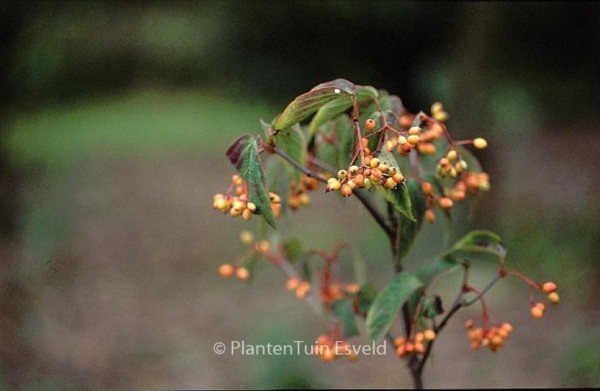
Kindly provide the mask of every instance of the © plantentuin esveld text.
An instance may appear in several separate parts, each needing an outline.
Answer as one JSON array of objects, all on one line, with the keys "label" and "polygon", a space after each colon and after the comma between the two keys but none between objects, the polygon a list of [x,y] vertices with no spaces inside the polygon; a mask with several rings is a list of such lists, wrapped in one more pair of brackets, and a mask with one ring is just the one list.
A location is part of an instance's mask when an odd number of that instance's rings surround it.
[{"label": "\u00a9 plantentuin esveld text", "polygon": [[[532,317],[541,319],[545,310],[544,303],[534,301],[534,291],[546,293],[551,304],[558,304],[559,298],[554,282],[537,283],[516,271],[506,270],[504,262],[506,252],[498,235],[488,231],[472,231],[442,252],[437,258],[421,262],[415,271],[404,270],[403,260],[409,252],[424,220],[433,225],[442,218],[447,238],[452,208],[455,203],[478,197],[490,189],[489,178],[468,148],[484,149],[488,146],[485,138],[455,141],[444,124],[448,116],[440,102],[431,106],[431,115],[409,113],[403,106],[400,98],[369,86],[358,86],[342,78],[318,85],[295,99],[271,123],[261,122],[266,137],[242,135],[227,149],[227,156],[238,171],[226,192],[214,195],[213,208],[248,221],[254,215],[260,215],[268,225],[275,229],[275,220],[283,214],[310,204],[309,193],[323,187],[326,193],[339,193],[344,197],[357,197],[390,240],[394,277],[378,293],[357,267],[354,281],[342,281],[336,270],[340,252],[349,246],[343,243],[336,245],[331,253],[316,249],[304,250],[298,239],[290,238],[273,243],[263,238],[257,241],[249,231],[242,231],[241,240],[249,249],[235,264],[220,265],[219,273],[224,277],[235,275],[242,281],[250,279],[257,263],[265,259],[287,274],[286,288],[338,319],[333,330],[317,338],[317,354],[326,362],[344,356],[353,361],[359,359],[353,351],[345,348],[349,339],[359,334],[357,319],[364,318],[369,339],[375,341],[385,339],[395,347],[397,356],[406,362],[417,388],[423,388],[422,374],[437,337],[457,310],[479,302],[482,310],[480,325],[471,320],[466,323],[467,335],[472,349],[488,348],[493,353],[503,347],[514,327],[508,322],[493,322],[484,295],[500,279],[511,276],[522,279],[528,286]],[[439,275],[453,269],[462,269],[463,280],[455,300],[447,310],[443,308],[440,297],[429,290],[433,280]],[[469,283],[468,273],[471,262],[483,258],[494,259],[498,264],[498,274],[480,290]],[[389,330],[398,316],[404,327],[403,335],[394,337]],[[260,157],[269,158],[264,167]],[[315,256],[321,263],[312,262]]]}]

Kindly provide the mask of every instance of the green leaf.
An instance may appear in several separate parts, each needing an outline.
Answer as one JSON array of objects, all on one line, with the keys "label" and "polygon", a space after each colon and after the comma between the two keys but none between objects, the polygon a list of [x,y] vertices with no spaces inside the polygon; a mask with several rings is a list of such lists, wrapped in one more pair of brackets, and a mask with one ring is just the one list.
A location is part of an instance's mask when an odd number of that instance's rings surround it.
[{"label": "green leaf", "polygon": [[[295,161],[303,165],[305,164],[306,156],[306,139],[299,125],[295,125],[283,130],[273,136],[273,140],[278,148],[290,156]],[[294,169],[292,176],[297,180],[302,176],[302,171]]]},{"label": "green leaf", "polygon": [[493,259],[504,258],[506,251],[499,236],[493,232],[481,230],[472,231],[459,240],[446,252],[432,261],[421,265],[415,274],[427,287],[439,275],[454,269],[462,265],[469,265],[473,260],[480,259]]},{"label": "green leaf", "polygon": [[239,137],[228,149],[226,154],[230,161],[238,171],[242,177],[248,184],[250,200],[257,206],[256,214],[262,215],[267,222],[271,227],[275,228],[275,223],[270,205],[270,201],[267,188],[264,174],[258,150],[259,139],[255,136],[250,136],[248,133]]},{"label": "green leaf", "polygon": [[368,283],[363,285],[362,285],[360,289],[357,293],[355,297],[356,304],[361,314],[367,314],[370,307],[377,296],[377,292],[375,288],[372,284]]},{"label": "green leaf", "polygon": [[294,237],[288,237],[283,241],[282,246],[283,253],[288,261],[292,263],[301,260],[303,256],[304,252],[304,247],[301,241]]},{"label": "green leaf", "polygon": [[421,188],[420,182],[416,179],[409,179],[405,184],[410,197],[410,202],[413,219],[410,219],[404,215],[401,215],[400,228],[400,249],[397,260],[398,262],[408,254],[412,248],[412,246],[421,227],[427,206],[425,196]]},{"label": "green leaf", "polygon": [[295,98],[285,109],[275,122],[274,127],[275,132],[289,127],[303,120],[315,112],[325,104],[335,99],[345,96],[357,96],[357,91],[356,86],[352,83],[344,79],[337,79],[330,82],[320,84],[309,91]]},{"label": "green leaf", "polygon": [[353,306],[351,301],[347,299],[339,300],[333,303],[332,309],[335,316],[340,319],[343,333],[345,338],[349,338],[360,334],[360,331],[357,325],[355,317],[353,310]]},{"label": "green leaf", "polygon": [[382,289],[369,309],[366,320],[367,333],[372,341],[377,342],[381,340],[389,330],[394,319],[401,307],[409,298],[414,291],[423,285],[421,281],[413,275],[406,272],[399,272],[389,284]]},{"label": "green leaf", "polygon": [[347,168],[354,153],[355,144],[354,141],[355,137],[352,121],[349,116],[344,114],[336,117],[335,121],[336,133],[338,137],[339,145],[339,149],[336,151],[338,168],[342,169]]},{"label": "green leaf", "polygon": [[[388,202],[392,203],[395,209],[408,219],[416,223],[416,220],[412,211],[412,204],[408,188],[406,185],[406,180],[404,182],[393,189],[388,189],[382,186],[377,186],[377,188]],[[378,156],[381,162],[384,163],[389,167],[394,167],[397,171],[401,173],[400,168],[395,158],[383,147]]]},{"label": "green leaf", "polygon": [[[308,133],[310,138],[314,134],[319,127],[328,121],[343,113],[352,107],[352,96],[345,96],[333,100],[325,104],[319,109],[310,123]],[[357,90],[356,100],[359,104],[367,102],[378,96],[377,90],[370,86],[356,86]]]}]

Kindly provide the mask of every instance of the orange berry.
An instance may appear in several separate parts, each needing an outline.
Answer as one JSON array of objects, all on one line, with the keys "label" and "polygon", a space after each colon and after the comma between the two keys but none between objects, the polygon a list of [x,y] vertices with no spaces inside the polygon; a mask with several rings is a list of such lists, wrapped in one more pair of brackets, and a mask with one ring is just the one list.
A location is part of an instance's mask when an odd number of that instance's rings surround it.
[{"label": "orange berry", "polygon": [[372,119],[367,119],[365,123],[365,126],[367,130],[371,131],[375,129],[376,125],[376,121]]},{"label": "orange berry", "polygon": [[378,168],[382,173],[387,173],[389,168],[385,163],[380,163],[380,166],[379,164]]},{"label": "orange berry", "polygon": [[428,182],[423,182],[421,186],[422,190],[425,195],[428,195],[432,193],[432,188],[433,190],[432,184]]},{"label": "orange berry", "polygon": [[304,298],[310,289],[310,285],[308,282],[304,281],[301,281],[296,291],[296,296],[301,299],[302,298]]},{"label": "orange berry", "polygon": [[545,309],[546,309],[544,304],[540,302],[537,303],[536,302],[534,306],[539,308],[543,311],[545,311]]},{"label": "orange berry", "polygon": [[423,344],[419,342],[414,344],[414,351],[421,354],[425,352],[425,349]]},{"label": "orange berry", "polygon": [[476,341],[472,341],[470,346],[472,350],[477,350],[479,349],[481,345],[480,346],[480,342]]},{"label": "orange berry", "polygon": [[369,139],[367,138],[362,138],[361,140],[362,146],[363,148],[368,146],[369,142]]},{"label": "orange berry", "polygon": [[558,293],[556,292],[552,292],[548,294],[548,300],[553,304],[558,304],[560,300],[560,297]]},{"label": "orange berry", "polygon": [[348,196],[352,195],[353,191],[351,187],[347,184],[343,184],[341,188],[341,192],[344,197],[348,197]]},{"label": "orange berry", "polygon": [[298,278],[294,277],[291,277],[286,283],[286,289],[292,291],[297,289],[300,283],[300,281]]},{"label": "orange berry", "polygon": [[398,184],[402,183],[404,180],[404,176],[402,174],[398,172],[392,176],[392,179]]},{"label": "orange berry", "polygon": [[425,217],[427,221],[431,224],[434,224],[436,219],[435,215],[432,209],[427,209],[425,213]]},{"label": "orange berry", "polygon": [[354,183],[359,187],[363,187],[364,183],[364,179],[365,179],[363,174],[358,174],[354,179]]},{"label": "orange berry", "polygon": [[385,146],[387,152],[392,152],[394,145],[392,141],[391,140],[387,140],[389,141],[386,141]]},{"label": "orange berry", "polygon": [[323,347],[322,352],[321,360],[325,362],[330,362],[336,359],[337,357],[335,353],[334,349],[330,348],[324,348]]},{"label": "orange berry", "polygon": [[412,145],[408,143],[402,145],[400,145],[399,152],[406,154],[410,152],[412,149]]},{"label": "orange berry", "polygon": [[360,289],[360,285],[357,283],[347,283],[349,284],[345,284],[344,289],[347,293],[357,293]]},{"label": "orange berry", "polygon": [[396,355],[399,357],[403,357],[406,353],[406,345],[400,345],[396,350]]},{"label": "orange berry", "polygon": [[543,284],[542,289],[545,293],[549,293],[554,292],[557,288],[556,284],[553,282],[547,282]]},{"label": "orange berry", "polygon": [[501,325],[501,327],[502,329],[507,331],[510,334],[513,330],[513,326],[509,323],[506,322]]},{"label": "orange berry", "polygon": [[299,204],[302,206],[306,206],[310,205],[310,197],[305,193],[301,193],[298,197]]},{"label": "orange berry", "polygon": [[474,321],[471,319],[466,321],[465,326],[468,329],[472,329],[474,326]]},{"label": "orange berry", "polygon": [[397,142],[399,145],[403,145],[407,144],[407,140],[406,137],[402,136],[400,136],[397,138]]},{"label": "orange berry", "polygon": [[248,280],[250,275],[248,269],[241,267],[242,268],[238,268],[235,272],[237,278],[243,281],[244,281]]},{"label": "orange berry", "polygon": [[415,342],[422,342],[424,338],[424,336],[423,332],[418,332],[415,336]]},{"label": "orange berry", "polygon": [[544,313],[542,309],[539,309],[541,308],[536,306],[532,308],[531,309],[531,313],[533,317],[539,319],[543,317],[543,313]]},{"label": "orange berry", "polygon": [[227,278],[231,277],[234,273],[235,272],[235,268],[232,265],[228,264],[221,264],[219,268],[219,273],[222,277]]},{"label": "orange berry", "polygon": [[382,176],[382,172],[377,168],[372,168],[371,171],[371,177],[381,178]]},{"label": "orange berry", "polygon": [[242,216],[245,221],[248,221],[252,216],[252,211],[249,209],[244,209],[242,213]]},{"label": "orange berry", "polygon": [[394,345],[397,347],[405,344],[406,342],[406,338],[404,337],[398,337],[394,339]]},{"label": "orange berry", "polygon": [[453,202],[450,198],[446,197],[444,197],[439,200],[439,205],[444,209],[449,209],[453,207]]},{"label": "orange berry", "polygon": [[414,344],[410,342],[408,342],[405,344],[406,350],[407,353],[412,353],[414,350]]}]

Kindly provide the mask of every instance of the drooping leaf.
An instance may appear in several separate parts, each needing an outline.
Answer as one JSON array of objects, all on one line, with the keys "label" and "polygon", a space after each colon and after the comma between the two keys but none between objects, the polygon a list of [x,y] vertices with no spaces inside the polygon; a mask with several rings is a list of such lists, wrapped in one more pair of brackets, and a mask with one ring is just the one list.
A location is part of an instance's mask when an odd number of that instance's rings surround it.
[{"label": "drooping leaf", "polygon": [[439,275],[454,269],[462,265],[469,265],[472,261],[480,259],[493,259],[504,258],[506,251],[499,236],[492,232],[481,230],[476,231],[472,231],[456,242],[451,248],[431,262],[423,263],[415,273],[422,282],[427,286]]},{"label": "drooping leaf", "polygon": [[269,159],[266,171],[267,173],[266,177],[268,182],[268,188],[273,192],[279,195],[281,200],[281,214],[284,215],[288,212],[288,201],[290,182],[293,174],[296,170],[291,164],[278,156]]},{"label": "drooping leaf", "polygon": [[[388,202],[392,203],[395,209],[408,219],[416,223],[415,217],[412,212],[412,208],[411,199],[408,188],[405,181],[397,186],[393,189],[388,189],[382,186],[377,186],[377,188]],[[378,156],[381,162],[386,164],[389,167],[394,167],[400,174],[401,172],[400,168],[393,155],[383,148],[380,152]]]},{"label": "drooping leaf", "polygon": [[[349,96],[345,96],[333,100],[325,104],[319,109],[310,123],[308,133],[310,138],[318,128],[329,120],[334,118],[340,114],[343,113],[352,107],[352,98]],[[356,100],[358,104],[366,102],[378,96],[377,90],[370,86],[356,86],[357,89]]]},{"label": "drooping leaf", "polygon": [[275,223],[270,205],[270,200],[263,170],[258,150],[259,141],[257,137],[246,134],[239,137],[228,149],[226,154],[230,161],[238,171],[242,177],[248,183],[249,199],[258,207],[255,213],[264,217],[271,227],[275,228]]},{"label": "drooping leaf", "polygon": [[372,341],[377,342],[381,340],[389,330],[402,305],[408,300],[412,293],[422,285],[418,278],[413,275],[406,272],[399,272],[390,283],[381,290],[372,304],[367,314],[366,322],[367,332]]},{"label": "drooping leaf", "polygon": [[357,325],[355,315],[353,309],[352,302],[348,299],[337,300],[337,301],[333,303],[332,309],[335,316],[340,319],[341,324],[343,333],[345,338],[350,338],[359,335],[360,331]]},{"label": "drooping leaf", "polygon": [[410,198],[410,202],[413,219],[410,219],[404,215],[401,215],[400,224],[400,250],[398,256],[398,261],[405,257],[410,251],[422,224],[424,216],[427,206],[425,196],[417,179],[410,179],[405,182]]},{"label": "drooping leaf", "polygon": [[356,86],[352,83],[344,79],[337,79],[330,82],[320,84],[309,91],[295,98],[284,110],[275,122],[274,127],[275,132],[289,127],[301,121],[314,113],[325,104],[335,99],[346,96],[356,96],[357,92]]},{"label": "drooping leaf", "polygon": [[[283,130],[273,136],[273,140],[278,148],[284,152],[297,162],[303,165],[305,164],[306,156],[306,139],[299,125],[297,124],[289,128]],[[293,178],[297,180],[301,177],[302,173],[300,170],[294,169],[292,173]]]}]

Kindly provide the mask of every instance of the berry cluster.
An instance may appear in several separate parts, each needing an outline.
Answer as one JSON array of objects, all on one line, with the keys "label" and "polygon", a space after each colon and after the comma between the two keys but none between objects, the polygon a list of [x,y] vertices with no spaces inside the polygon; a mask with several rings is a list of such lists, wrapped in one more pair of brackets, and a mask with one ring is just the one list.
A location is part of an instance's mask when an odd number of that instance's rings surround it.
[{"label": "berry cluster", "polygon": [[[248,188],[247,183],[244,182],[240,175],[232,175],[232,183],[227,193],[225,194],[216,194],[213,198],[213,208],[229,214],[233,217],[242,216],[245,221],[248,221],[257,208],[253,202],[249,201]],[[235,188],[236,196],[232,196],[231,193],[233,188]]]},{"label": "berry cluster", "polygon": [[343,356],[347,357],[349,361],[354,362],[358,360],[358,356],[354,350],[348,348],[348,342],[343,340],[338,340],[330,335],[328,334],[322,334],[317,339],[316,344],[313,348],[313,353],[319,356],[323,362],[331,362],[338,358]]},{"label": "berry cluster", "polygon": [[373,185],[382,186],[388,189],[392,189],[405,180],[404,176],[400,173],[396,167],[390,166],[376,158],[372,158],[368,156],[365,159],[365,164],[361,167],[353,165],[347,170],[339,170],[337,178],[333,177],[329,178],[325,190],[326,192],[339,190],[345,198],[351,195],[356,188],[363,188],[368,191]]},{"label": "berry cluster", "polygon": [[397,337],[399,338],[394,339],[394,345],[396,349],[396,353],[398,357],[410,356],[416,354],[421,354],[425,353],[425,344],[428,343],[436,338],[436,334],[434,330],[429,329],[415,333],[414,338]]},{"label": "berry cluster", "polygon": [[[255,253],[266,254],[270,249],[269,241],[263,240],[255,242],[254,235],[249,231],[245,230],[240,233],[240,241],[247,246],[251,247],[251,251],[249,255]],[[228,263],[220,264],[219,273],[223,278],[229,278],[235,274],[238,279],[242,281],[247,281],[250,277],[250,271],[245,267],[232,265]]]},{"label": "berry cluster", "polygon": [[302,280],[296,277],[291,277],[286,283],[286,289],[290,291],[295,291],[296,297],[300,299],[304,298],[310,291],[311,286],[308,281]]},{"label": "berry cluster", "polygon": [[467,336],[471,342],[471,347],[473,350],[477,350],[481,347],[488,347],[493,352],[495,352],[504,346],[505,341],[508,339],[513,330],[513,326],[509,323],[506,322],[488,329],[488,328],[475,327],[473,320],[469,320],[466,322]]},{"label": "berry cluster", "polygon": [[[541,285],[541,289],[547,294],[548,299],[550,303],[555,305],[559,303],[560,297],[558,293],[556,292],[557,288],[556,284],[553,282],[547,282]],[[540,302],[535,302],[537,303],[532,303],[530,312],[534,318],[538,319],[542,318],[545,312],[546,308],[544,304]]]},{"label": "berry cluster", "polygon": [[291,210],[296,210],[300,207],[310,205],[310,198],[308,192],[316,190],[319,186],[320,182],[315,178],[305,175],[301,177],[300,182],[292,181],[290,182],[290,186],[288,198],[288,205]]}]

